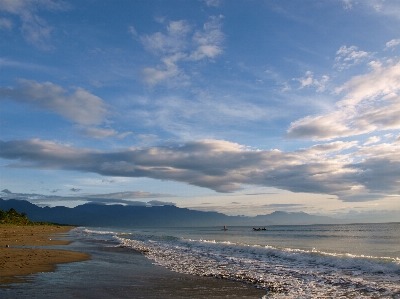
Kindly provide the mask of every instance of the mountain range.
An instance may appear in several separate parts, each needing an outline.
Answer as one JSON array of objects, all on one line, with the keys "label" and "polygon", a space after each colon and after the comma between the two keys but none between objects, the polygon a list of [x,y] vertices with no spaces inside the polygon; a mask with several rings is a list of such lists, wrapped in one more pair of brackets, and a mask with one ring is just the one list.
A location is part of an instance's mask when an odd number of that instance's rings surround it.
[{"label": "mountain range", "polygon": [[20,213],[25,212],[32,221],[40,221],[83,226],[131,227],[134,226],[203,226],[242,226],[247,225],[256,227],[274,225],[297,225],[320,224],[332,224],[339,223],[339,220],[325,216],[320,216],[312,215],[302,212],[289,212],[276,211],[270,214],[260,215],[254,217],[236,216],[230,216],[216,212],[206,212],[177,207],[172,205],[156,206],[149,207],[143,206],[105,205],[92,203],[88,203],[71,208],[61,206],[53,207],[40,207],[27,201],[13,199],[5,200],[0,198],[0,209],[7,211],[11,208],[13,208]]}]

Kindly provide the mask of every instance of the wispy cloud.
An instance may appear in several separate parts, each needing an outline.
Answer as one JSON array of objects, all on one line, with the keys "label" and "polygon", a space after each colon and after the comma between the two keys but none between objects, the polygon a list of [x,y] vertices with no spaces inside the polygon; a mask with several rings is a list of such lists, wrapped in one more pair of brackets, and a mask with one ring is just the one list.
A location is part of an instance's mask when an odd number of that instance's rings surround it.
[{"label": "wispy cloud", "polygon": [[[199,61],[207,58],[213,59],[222,53],[222,43],[224,39],[224,35],[221,30],[221,22],[222,16],[210,17],[209,21],[204,24],[202,29],[194,30],[193,26],[184,20],[174,21],[170,21],[166,27],[164,32],[157,32],[152,34],[140,36],[140,40],[144,47],[153,54],[160,57],[161,64],[155,67],[144,67],[142,71],[144,82],[151,86],[173,79],[181,84],[187,84],[189,77],[184,70],[177,65],[182,62]],[[137,35],[136,30],[132,33],[132,28],[130,27],[131,33],[135,36]]]},{"label": "wispy cloud", "polygon": [[237,130],[243,130],[243,126],[262,120],[274,118],[278,116],[277,109],[273,107],[266,107],[259,104],[246,101],[246,96],[242,99],[237,96],[230,96],[220,100],[216,100],[224,95],[200,93],[198,95],[194,95],[191,100],[178,96],[159,96],[151,100],[152,105],[150,107],[145,103],[140,109],[136,109],[129,112],[129,116],[136,121],[140,121],[150,127],[155,127],[172,134],[183,140],[189,140],[205,138],[213,135],[215,131],[215,126],[225,127],[229,125],[232,131]]},{"label": "wispy cloud", "polygon": [[356,2],[360,4],[369,6],[374,11],[379,14],[380,14],[393,17],[400,19],[400,5],[399,1],[395,0],[387,0],[383,1],[379,0],[367,0],[358,2]]},{"label": "wispy cloud", "polygon": [[353,7],[352,0],[342,0],[343,4],[343,8],[346,10],[350,10],[354,8]]},{"label": "wispy cloud", "polygon": [[224,39],[224,35],[221,30],[222,25],[221,21],[224,17],[221,15],[217,17],[211,17],[209,22],[205,23],[202,30],[197,30],[194,35],[192,39],[196,48],[190,55],[188,59],[199,60],[206,58],[214,58],[218,55],[222,53],[222,49],[221,45]]},{"label": "wispy cloud", "polygon": [[385,48],[386,50],[391,48],[392,49],[396,46],[400,44],[400,38],[398,39],[393,39],[386,43],[386,48]]},{"label": "wispy cloud", "polygon": [[324,75],[319,80],[314,78],[313,76],[313,72],[307,70],[306,75],[300,78],[293,78],[293,80],[298,81],[299,81],[301,85],[298,89],[302,89],[306,87],[310,87],[312,86],[317,88],[316,90],[317,92],[321,92],[325,91],[327,82],[329,81],[329,77],[330,76]]},{"label": "wispy cloud", "polygon": [[324,155],[338,152],[352,148],[358,145],[358,141],[343,142],[345,141],[335,141],[337,142],[333,142],[322,144],[317,144],[305,149],[300,149],[295,152],[300,153],[305,157],[319,155]]},{"label": "wispy cloud", "polygon": [[132,134],[132,132],[119,133],[119,132],[113,129],[109,128],[104,128],[81,126],[77,126],[77,128],[78,134],[84,137],[98,139],[102,139],[110,137],[115,137],[121,139],[122,139]]},{"label": "wispy cloud", "polygon": [[330,139],[341,137],[351,136],[383,130],[394,129],[400,129],[400,97],[396,94],[400,89],[400,62],[396,63],[389,63],[386,67],[378,62],[371,62],[371,72],[367,74],[354,77],[337,89],[337,93],[347,93],[336,105],[337,109],[329,114],[305,117],[290,124],[286,137],[293,138]]},{"label": "wispy cloud", "polygon": [[136,35],[138,34],[135,28],[133,27],[135,26],[129,26],[128,28],[128,32],[134,36],[138,36]]},{"label": "wispy cloud", "polygon": [[339,70],[343,70],[360,63],[364,61],[369,58],[371,58],[372,54],[365,51],[358,51],[358,47],[354,46],[352,46],[348,47],[344,45],[336,52],[336,59],[335,57],[336,62],[335,67],[339,69]]},{"label": "wispy cloud", "polygon": [[342,0],[343,8],[346,10],[358,9],[359,7],[364,6],[368,8],[373,12],[381,15],[385,15],[391,17],[400,18],[400,3],[396,0],[366,0],[362,1],[348,0]]},{"label": "wispy cloud", "polygon": [[[38,11],[42,10],[53,11],[62,11],[67,10],[71,7],[67,2],[55,0],[6,0],[0,2],[0,10],[9,14],[18,16],[21,21],[21,32],[26,41],[31,44],[40,49],[47,50],[52,48],[50,41],[51,34],[53,30],[53,27],[47,24],[46,20],[45,20],[39,16]],[[8,20],[6,26],[10,29],[13,23],[10,24],[11,20]]]}]

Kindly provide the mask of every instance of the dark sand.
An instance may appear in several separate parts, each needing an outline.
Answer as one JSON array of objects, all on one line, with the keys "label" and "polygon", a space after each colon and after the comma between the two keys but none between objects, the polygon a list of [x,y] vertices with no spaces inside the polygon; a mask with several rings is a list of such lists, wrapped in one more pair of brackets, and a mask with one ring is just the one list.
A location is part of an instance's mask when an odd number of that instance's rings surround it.
[{"label": "dark sand", "polygon": [[72,244],[68,246],[71,250],[89,253],[92,259],[76,263],[62,264],[57,266],[57,271],[37,274],[31,276],[31,283],[9,285],[8,289],[0,289],[0,298],[36,298],[40,299],[55,298],[94,298],[98,299],[113,298],[238,298],[260,298],[267,293],[252,286],[231,281],[212,278],[194,276],[176,273],[155,265],[141,254],[131,249],[117,247],[111,243],[77,239]]}]

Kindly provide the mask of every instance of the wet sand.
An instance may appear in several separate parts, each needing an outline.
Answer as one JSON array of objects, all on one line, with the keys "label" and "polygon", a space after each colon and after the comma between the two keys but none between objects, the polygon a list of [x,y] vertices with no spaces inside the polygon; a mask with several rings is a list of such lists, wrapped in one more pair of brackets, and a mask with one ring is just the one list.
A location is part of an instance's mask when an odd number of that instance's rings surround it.
[{"label": "wet sand", "polygon": [[188,275],[174,272],[154,264],[140,253],[131,249],[120,247],[115,243],[107,241],[98,241],[81,238],[70,232],[68,239],[75,241],[66,247],[72,250],[89,254],[91,259],[77,263],[58,264],[57,271],[38,273],[30,276],[30,283],[14,284],[9,284],[7,288],[0,289],[0,298],[9,299],[17,298],[22,299],[51,299],[55,298],[72,299],[81,299],[136,298],[174,298],[206,298],[210,299],[229,298],[262,298],[266,293],[249,285],[226,280]]},{"label": "wet sand", "polygon": [[70,244],[72,241],[60,240],[73,227],[63,226],[12,226],[0,225],[0,286],[5,284],[26,281],[20,276],[26,276],[35,273],[41,272],[54,271],[57,264],[75,262],[86,260],[91,257],[87,253],[65,250],[43,248],[42,246],[64,246]]}]

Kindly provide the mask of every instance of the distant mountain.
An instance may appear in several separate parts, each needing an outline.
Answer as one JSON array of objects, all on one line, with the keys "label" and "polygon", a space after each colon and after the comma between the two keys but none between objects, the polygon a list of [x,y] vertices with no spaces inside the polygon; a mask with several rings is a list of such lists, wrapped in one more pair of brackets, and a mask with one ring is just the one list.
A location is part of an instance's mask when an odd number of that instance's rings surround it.
[{"label": "distant mountain", "polygon": [[94,204],[86,204],[80,205],[74,208],[60,207],[39,207],[27,201],[10,199],[6,200],[0,199],[0,209],[5,210],[13,208],[19,212],[25,212],[32,221],[42,221],[76,225],[95,226],[196,226],[231,225],[236,224],[236,218],[243,218],[241,217],[232,217],[216,212],[206,212],[191,210],[174,206],[155,206],[151,207],[139,206],[108,205]]},{"label": "distant mountain", "polygon": [[303,212],[289,212],[276,211],[272,213],[267,215],[259,215],[252,218],[258,222],[266,222],[277,225],[294,225],[323,224],[333,224],[340,223],[340,221],[331,217],[311,215]]},{"label": "distant mountain", "polygon": [[294,224],[319,224],[338,223],[338,220],[328,217],[311,215],[301,212],[294,213],[280,212],[279,211],[266,215],[259,215],[255,217],[231,216],[216,212],[207,212],[192,210],[185,208],[180,208],[171,205],[147,207],[141,206],[105,205],[89,203],[77,206],[73,208],[61,207],[39,207],[27,201],[14,199],[4,200],[0,198],[0,209],[8,211],[11,207],[20,213],[25,212],[32,221],[41,221],[65,224],[88,226],[107,226],[111,227],[116,226],[126,227],[137,226],[237,226],[247,225],[259,227],[260,226]]}]

